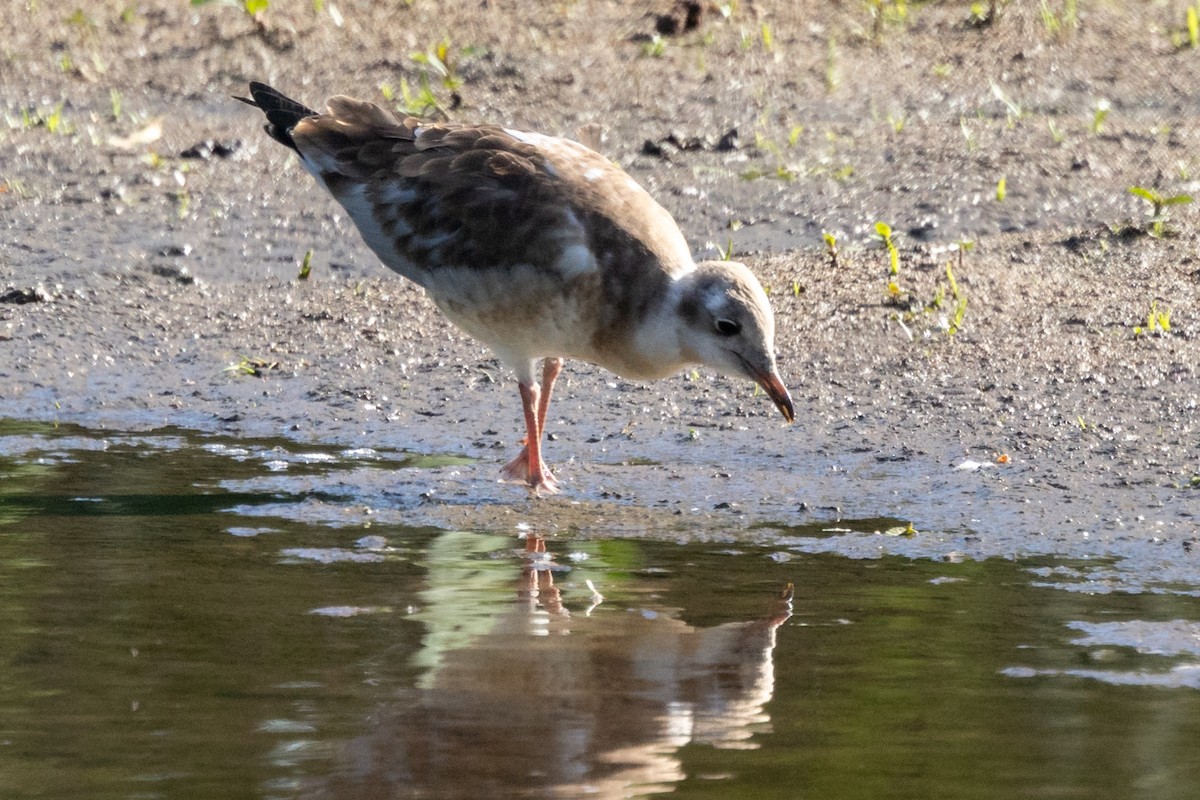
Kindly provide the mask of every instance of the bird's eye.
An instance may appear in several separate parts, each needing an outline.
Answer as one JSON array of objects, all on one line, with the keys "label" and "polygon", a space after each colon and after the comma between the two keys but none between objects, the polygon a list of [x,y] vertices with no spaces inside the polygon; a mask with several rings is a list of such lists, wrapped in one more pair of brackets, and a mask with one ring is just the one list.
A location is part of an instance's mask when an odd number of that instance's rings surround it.
[{"label": "bird's eye", "polygon": [[716,319],[715,325],[716,331],[723,336],[734,336],[741,332],[741,325],[736,321],[724,318]]}]

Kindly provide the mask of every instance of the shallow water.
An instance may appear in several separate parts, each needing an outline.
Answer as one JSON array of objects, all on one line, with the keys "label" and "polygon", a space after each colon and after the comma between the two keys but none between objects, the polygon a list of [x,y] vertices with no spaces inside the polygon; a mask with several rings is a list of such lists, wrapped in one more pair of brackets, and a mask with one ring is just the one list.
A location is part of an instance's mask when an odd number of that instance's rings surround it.
[{"label": "shallow water", "polygon": [[[457,797],[629,797],[671,791],[675,797],[833,798],[1194,797],[1200,782],[1200,600],[1189,594],[1069,591],[1074,576],[1104,566],[1049,557],[948,563],[892,556],[860,560],[816,550],[826,530],[788,528],[763,547],[701,530],[692,544],[613,534],[540,536],[538,503],[506,533],[408,525],[355,497],[352,477],[364,470],[445,469],[456,460],[205,436],[181,430],[126,434],[0,421],[0,798]],[[795,585],[790,610],[780,593]]]}]

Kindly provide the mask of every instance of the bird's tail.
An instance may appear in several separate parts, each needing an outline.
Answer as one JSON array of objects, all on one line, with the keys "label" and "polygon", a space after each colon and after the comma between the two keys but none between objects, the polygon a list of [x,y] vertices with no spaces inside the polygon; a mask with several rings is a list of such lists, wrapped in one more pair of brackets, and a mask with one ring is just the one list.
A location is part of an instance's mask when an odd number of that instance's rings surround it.
[{"label": "bird's tail", "polygon": [[266,84],[252,81],[248,86],[253,99],[238,96],[234,98],[251,105],[260,108],[266,115],[268,122],[265,126],[266,132],[275,140],[295,150],[297,148],[290,131],[303,119],[318,114],[300,103],[289,98]]}]

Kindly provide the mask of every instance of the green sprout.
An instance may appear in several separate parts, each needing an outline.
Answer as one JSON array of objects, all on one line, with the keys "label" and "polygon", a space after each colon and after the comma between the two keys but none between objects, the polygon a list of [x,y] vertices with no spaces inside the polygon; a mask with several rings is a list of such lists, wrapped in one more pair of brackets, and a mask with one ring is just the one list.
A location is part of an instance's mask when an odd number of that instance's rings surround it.
[{"label": "green sprout", "polygon": [[993,80],[990,84],[993,96],[1005,106],[1007,110],[1007,127],[1011,129],[1027,114],[1021,105],[1007,96],[999,86]]},{"label": "green sprout", "polygon": [[868,9],[872,18],[872,25],[871,40],[878,42],[882,37],[883,29],[886,24],[904,24],[908,18],[908,8],[906,0],[867,0]]},{"label": "green sprout", "polygon": [[1047,122],[1048,129],[1051,135],[1052,141],[1057,145],[1061,145],[1065,139],[1065,134],[1059,130],[1052,119],[1048,119]]},{"label": "green sprout", "polygon": [[402,77],[399,86],[402,100],[397,104],[397,110],[403,114],[413,116],[446,118],[447,114],[438,100],[430,84],[427,73],[422,72],[419,78],[419,86],[415,89],[411,87],[406,79]]},{"label": "green sprout", "polygon": [[1129,193],[1142,198],[1151,204],[1152,209],[1149,220],[1151,224],[1150,234],[1160,239],[1166,232],[1165,225],[1169,218],[1165,211],[1170,206],[1186,204],[1193,202],[1193,196],[1186,194],[1181,194],[1168,197],[1162,195],[1154,190],[1138,186],[1128,188]]},{"label": "green sprout", "polygon": [[1062,11],[1051,10],[1048,0],[1040,0],[1040,14],[1044,30],[1051,36],[1061,39],[1065,37],[1078,26],[1078,0],[1063,0]]},{"label": "green sprout", "polygon": [[1193,49],[1200,47],[1200,14],[1195,6],[1188,6],[1186,13],[1186,17],[1187,39],[1189,46]]},{"label": "green sprout", "polygon": [[270,4],[269,0],[232,0],[190,0],[190,6],[197,7],[207,5],[214,2],[223,6],[240,9],[255,23],[262,27],[261,17],[267,10]]},{"label": "green sprout", "polygon": [[769,23],[764,22],[761,27],[761,40],[764,51],[771,52],[774,48],[774,37],[772,29]]},{"label": "green sprout", "polygon": [[716,247],[720,261],[732,261],[734,251],[734,247],[732,237],[729,237],[727,247],[721,248],[718,244]]},{"label": "green sprout", "polygon": [[[967,297],[960,289],[954,274],[951,262],[946,263],[946,275],[955,305],[953,313],[949,318],[946,328],[946,334],[952,336],[961,330],[967,307]],[[959,250],[961,260],[962,249]]]},{"label": "green sprout", "polygon": [[825,88],[827,94],[833,94],[836,90],[840,82],[838,70],[838,60],[837,41],[835,37],[830,36],[827,43],[827,50],[825,76]]},{"label": "green sprout", "polygon": [[950,250],[958,252],[958,267],[961,269],[963,265],[965,253],[974,249],[976,243],[972,240],[966,239],[962,239],[950,244]]},{"label": "green sprout", "polygon": [[889,263],[887,290],[893,301],[898,301],[903,291],[898,282],[900,267],[900,261],[899,252],[893,240],[893,233],[891,227],[886,223],[881,221],[876,223],[875,228],[876,233],[885,246],[888,253]]},{"label": "green sprout", "polygon": [[60,129],[62,122],[62,112],[64,104],[60,102],[50,114],[44,117],[42,121],[47,130],[51,133],[56,133]]},{"label": "green sprout", "polygon": [[654,58],[661,58],[665,55],[666,49],[666,40],[659,34],[656,33],[651,35],[650,39],[643,43],[641,52],[643,56]]},{"label": "green sprout", "polygon": [[222,371],[232,374],[259,377],[264,377],[267,371],[279,369],[280,363],[264,359],[237,354],[238,360],[227,365]]},{"label": "green sprout", "polygon": [[1101,98],[1097,102],[1093,110],[1092,122],[1090,128],[1093,135],[1099,135],[1102,131],[1107,117],[1111,109],[1111,104],[1107,99]]},{"label": "green sprout", "polygon": [[313,249],[308,249],[305,254],[299,269],[298,280],[307,281],[310,276],[311,272],[313,253]]},{"label": "green sprout", "polygon": [[997,202],[1004,202],[1007,195],[1007,189],[1006,178],[1005,176],[1001,176],[998,181],[995,192],[995,197]]},{"label": "green sprout", "polygon": [[1159,311],[1157,299],[1151,301],[1150,308],[1148,312],[1145,326],[1135,326],[1133,330],[1135,336],[1146,334],[1168,334],[1172,327],[1170,322],[1171,312],[1169,308],[1163,311]]},{"label": "green sprout", "polygon": [[458,76],[451,58],[450,43],[449,38],[444,38],[427,52],[419,52],[411,54],[412,60],[427,67],[440,77],[443,85],[447,90],[454,91],[461,87],[462,81]]},{"label": "green sprout", "polygon": [[[432,117],[440,119],[448,119],[447,110],[438,99],[431,81],[431,73],[440,83],[442,88],[450,93],[450,109],[457,108],[462,101],[456,90],[464,84],[459,75],[448,37],[443,39],[427,51],[411,53],[410,58],[421,66],[416,88],[411,87],[406,79],[401,78],[399,87],[401,100],[397,105],[397,110],[404,115]],[[389,84],[381,84],[380,89],[389,101],[394,100],[394,92]],[[462,55],[471,55],[477,52],[475,48],[467,47],[458,52]]]},{"label": "green sprout", "polygon": [[828,232],[823,232],[822,237],[825,244],[830,266],[836,268],[840,266],[838,262],[840,253],[837,238],[835,234]]},{"label": "green sprout", "polygon": [[121,92],[115,88],[110,88],[110,100],[112,117],[114,121],[119,121],[121,115],[123,100]]},{"label": "green sprout", "polygon": [[969,11],[968,24],[973,27],[982,28],[996,24],[1002,15],[1004,6],[1007,5],[1008,0],[989,0],[989,2],[976,1],[971,3]]},{"label": "green sprout", "polygon": [[978,148],[978,141],[965,116],[960,116],[960,130],[965,141],[968,152],[972,152]]}]

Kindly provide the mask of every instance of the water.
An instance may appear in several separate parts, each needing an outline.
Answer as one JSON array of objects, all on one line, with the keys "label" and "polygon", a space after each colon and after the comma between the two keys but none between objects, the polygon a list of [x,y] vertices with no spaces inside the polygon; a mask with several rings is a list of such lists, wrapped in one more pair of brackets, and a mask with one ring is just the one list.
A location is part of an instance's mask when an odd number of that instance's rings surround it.
[{"label": "water", "polygon": [[[402,522],[363,506],[346,477],[363,471],[447,468],[455,460],[202,436],[184,431],[120,434],[0,422],[0,798],[633,797],[669,792],[680,798],[1192,798],[1200,787],[1200,600],[1190,595],[1066,592],[1047,577],[1089,566],[1050,558],[943,563],[894,557],[860,560],[795,548],[796,528],[774,546],[667,542],[635,537],[539,536],[537,506],[509,532],[450,530]],[[796,587],[790,613],[780,596],[789,583]]]}]

